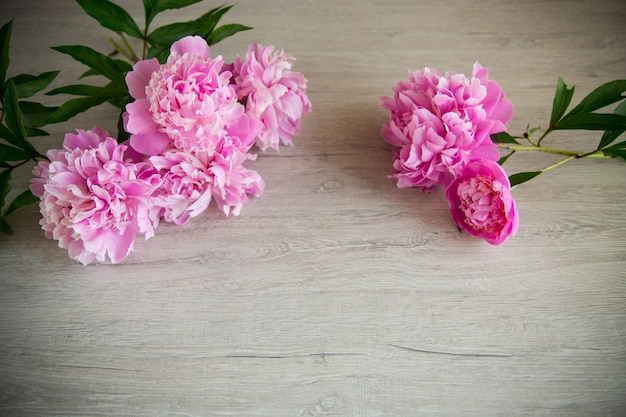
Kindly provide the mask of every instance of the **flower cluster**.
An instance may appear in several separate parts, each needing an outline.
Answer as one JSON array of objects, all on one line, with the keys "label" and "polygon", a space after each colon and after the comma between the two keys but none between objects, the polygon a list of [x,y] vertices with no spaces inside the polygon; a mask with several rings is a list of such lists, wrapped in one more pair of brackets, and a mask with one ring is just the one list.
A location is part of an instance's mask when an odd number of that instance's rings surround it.
[{"label": "flower cluster", "polygon": [[131,135],[127,142],[119,143],[99,128],[66,135],[62,150],[50,150],[47,154],[49,161],[38,162],[30,190],[40,198],[41,223],[47,237],[58,240],[61,247],[68,249],[70,257],[84,264],[97,260],[119,262],[131,252],[136,234],[150,238],[161,220],[181,225],[204,211],[212,200],[224,214],[238,214],[250,196],[260,196],[265,185],[259,173],[244,166],[245,162],[257,158],[251,151],[255,144],[262,150],[292,143],[292,136],[299,132],[301,117],[310,111],[311,104],[306,94],[306,80],[302,74],[291,71],[293,57],[275,50],[273,46],[251,44],[244,59],[237,57],[232,65],[225,64],[221,56],[213,57],[206,41],[198,36],[188,36],[172,44],[169,57],[163,65],[155,58],[138,61],[126,75],[128,91],[134,100],[127,105],[123,115],[124,129]]},{"label": "flower cluster", "polygon": [[384,140],[395,147],[392,176],[396,181],[398,187],[417,187],[423,191],[430,191],[440,185],[447,187],[445,194],[449,203],[452,218],[458,226],[470,234],[484,239],[491,244],[500,244],[517,231],[519,221],[515,203],[511,195],[508,177],[497,162],[500,157],[498,145],[491,140],[491,135],[506,130],[506,123],[513,117],[513,108],[498,84],[489,78],[487,69],[476,62],[471,77],[450,72],[443,75],[431,68],[410,72],[409,80],[397,83],[393,88],[394,97],[383,97],[380,104],[390,112],[389,121],[382,126],[381,134]]}]

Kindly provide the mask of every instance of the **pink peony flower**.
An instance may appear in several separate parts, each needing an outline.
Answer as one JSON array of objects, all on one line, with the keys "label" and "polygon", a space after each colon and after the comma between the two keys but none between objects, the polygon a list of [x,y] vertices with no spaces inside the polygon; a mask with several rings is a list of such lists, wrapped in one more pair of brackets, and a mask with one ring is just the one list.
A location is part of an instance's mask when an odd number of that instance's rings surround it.
[{"label": "pink peony flower", "polygon": [[307,114],[312,107],[306,92],[306,79],[302,73],[290,71],[295,59],[290,55],[275,51],[274,46],[264,46],[260,44],[250,44],[243,62],[238,56],[233,63],[234,80],[240,100],[246,100],[246,111],[253,117],[263,122],[263,129],[257,138],[256,145],[263,150],[270,148],[278,149],[280,143],[287,145],[292,145],[292,137],[299,132],[301,124],[301,117]]},{"label": "pink peony flower", "polygon": [[246,152],[254,143],[254,139],[262,127],[261,123],[248,117],[243,105],[239,103],[237,93],[231,83],[231,72],[224,69],[224,63],[220,55],[212,60],[210,49],[205,40],[197,36],[188,36],[172,44],[170,55],[166,63],[161,66],[155,58],[137,62],[126,77],[129,93],[136,100],[126,106],[125,129],[132,134],[130,144],[138,151],[147,155],[158,155],[173,147],[190,152],[211,152],[222,138],[228,136],[237,137],[232,143],[237,143]]},{"label": "pink peony flower", "polygon": [[157,209],[166,221],[181,225],[203,212],[209,205],[213,198],[216,202],[219,208],[227,215],[232,211],[234,215],[238,215],[244,203],[248,201],[247,194],[259,196],[263,190],[264,184],[257,172],[243,167],[243,162],[249,159],[254,159],[253,155],[240,152],[237,146],[223,142],[218,147],[218,153],[200,152],[193,154],[187,152],[175,150],[169,151],[161,156],[151,156],[150,161],[160,172],[164,180],[159,190],[156,205]]},{"label": "pink peony flower", "polygon": [[382,126],[381,134],[384,140],[400,149],[395,152],[392,177],[396,179],[398,187],[419,187],[426,192],[438,185],[448,183],[471,160],[481,158],[497,161],[499,157],[497,146],[490,140],[490,135],[506,130],[506,124],[513,116],[513,108],[496,82],[488,79],[488,70],[475,63],[471,79],[467,79],[464,75],[449,72],[442,76],[435,70],[428,68],[410,73],[409,80],[400,82],[393,87],[394,98],[385,97],[381,98],[381,105],[390,111],[389,121]]},{"label": "pink peony flower", "polygon": [[50,162],[41,162],[34,169],[35,178],[31,181],[31,191],[40,198],[41,224],[46,236],[59,241],[59,246],[68,250],[70,257],[86,265],[95,260],[103,262],[108,258],[114,263],[121,262],[132,250],[136,234],[144,234],[146,239],[154,235],[154,225],[148,214],[153,200],[152,194],[159,184],[160,178],[156,170],[149,164],[138,161],[134,153],[128,152],[127,145],[119,144],[104,131],[96,127],[88,131],[78,130],[76,134],[66,134],[62,150],[53,149],[46,152]]},{"label": "pink peony flower", "polygon": [[519,224],[519,217],[515,202],[510,191],[510,182],[503,168],[496,162],[484,159],[479,159],[467,163],[458,177],[450,183],[445,192],[449,205],[452,218],[459,227],[470,235],[482,238],[492,245],[497,245],[502,243],[517,232]]}]

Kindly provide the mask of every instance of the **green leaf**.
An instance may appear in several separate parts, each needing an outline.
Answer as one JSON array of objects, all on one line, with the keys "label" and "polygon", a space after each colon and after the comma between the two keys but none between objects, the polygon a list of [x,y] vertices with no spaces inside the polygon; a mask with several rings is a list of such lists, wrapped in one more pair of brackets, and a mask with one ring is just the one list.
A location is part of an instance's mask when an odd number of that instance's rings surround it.
[{"label": "green leaf", "polygon": [[536,171],[532,172],[522,172],[514,174],[508,177],[511,184],[511,187],[521,184],[530,180],[542,173],[542,171]]},{"label": "green leaf", "polygon": [[28,137],[34,137],[49,136],[49,133],[43,130],[36,128],[31,128],[27,127],[27,133]]},{"label": "green leaf", "polygon": [[564,121],[569,118],[586,113],[592,112],[599,109],[626,98],[623,94],[626,90],[626,80],[615,80],[606,83],[600,86],[587,95],[582,101],[563,118]]},{"label": "green leaf", "polygon": [[11,170],[9,169],[4,169],[0,174],[0,211],[4,206],[6,197],[10,191]]},{"label": "green leaf", "polygon": [[3,25],[0,29],[0,95],[0,99],[4,97],[4,85],[9,64],[9,51],[11,34],[12,30],[13,20],[12,20]]},{"label": "green leaf", "polygon": [[575,87],[568,89],[562,78],[558,77],[557,85],[555,94],[553,102],[552,112],[550,122],[550,126],[554,126],[561,117],[562,117],[570,103],[574,93]]},{"label": "green leaf", "polygon": [[244,25],[238,24],[226,24],[215,29],[206,39],[208,44],[212,45],[216,44],[225,39],[241,31],[247,31],[253,28]]},{"label": "green leaf", "polygon": [[36,128],[46,125],[45,120],[56,111],[59,107],[48,107],[36,102],[24,101],[20,101],[19,104],[20,109],[23,113],[24,123],[27,128],[27,136],[29,137],[34,136],[28,132],[29,128]]},{"label": "green leaf", "polygon": [[606,148],[602,150],[603,154],[610,157],[614,158],[618,158],[623,160],[626,161],[626,148],[622,148],[610,147],[611,148]]},{"label": "green leaf", "polygon": [[132,37],[141,39],[143,35],[133,18],[121,7],[107,0],[76,0],[86,13],[100,23],[104,27],[116,32],[123,32]]},{"label": "green leaf", "polygon": [[0,159],[4,161],[20,161],[27,160],[35,156],[33,153],[13,146],[2,144],[0,142]]},{"label": "green leaf", "polygon": [[575,129],[590,130],[604,130],[613,131],[626,130],[626,116],[616,114],[598,113],[583,113],[571,117],[567,116],[562,119],[554,129],[555,130],[571,130]]},{"label": "green leaf", "polygon": [[176,9],[188,6],[199,2],[203,0],[143,0],[143,3],[145,12],[146,26],[148,26],[156,15],[161,12],[170,9]]},{"label": "green leaf", "polygon": [[14,136],[17,141],[18,146],[22,147],[26,141],[26,132],[22,113],[19,107],[17,90],[12,80],[7,80],[5,87],[6,87],[4,103],[4,108],[7,126]]},{"label": "green leaf", "polygon": [[118,93],[122,96],[125,92],[125,90],[115,89],[115,84],[109,84],[105,87],[89,85],[77,84],[69,85],[57,88],[46,93],[46,95],[68,94],[72,95],[85,96],[93,96],[113,94]]},{"label": "green leaf", "polygon": [[99,52],[96,51],[86,46],[76,45],[68,45],[64,46],[51,47],[57,51],[69,55],[76,60],[86,65],[99,74],[104,76],[115,83],[126,88],[125,79],[125,73],[120,67],[116,61]]},{"label": "green leaf", "polygon": [[[609,145],[614,141],[622,134],[623,134],[625,130],[606,130],[603,135],[598,146],[598,149],[601,149]],[[626,101],[622,101],[616,108],[614,111],[615,114],[626,116]]]},{"label": "green leaf", "polygon": [[498,164],[501,165],[502,165],[516,152],[514,151],[513,151],[508,154],[503,156],[498,160]]},{"label": "green leaf", "polygon": [[0,216],[0,232],[8,235],[12,235],[12,231],[8,223],[4,217],[2,216]]},{"label": "green leaf", "polygon": [[519,142],[511,135],[507,132],[503,132],[497,133],[491,135],[491,140],[495,143],[508,143],[519,144]]},{"label": "green leaf", "polygon": [[193,35],[197,35],[200,33],[205,31],[206,25],[201,22],[194,21],[182,22],[174,23],[157,28],[147,37],[147,40],[151,46],[161,48],[165,47],[168,51],[172,43],[186,36]]},{"label": "green leaf", "polygon": [[19,209],[39,202],[41,200],[30,191],[31,190],[26,190],[17,196],[12,202],[4,215],[8,215]]},{"label": "green leaf", "polygon": [[59,71],[49,71],[35,76],[27,74],[22,74],[11,78],[15,84],[19,98],[28,98],[32,96],[36,93],[46,88],[56,77],[59,73]]},{"label": "green leaf", "polygon": [[99,105],[107,101],[111,97],[105,96],[89,96],[70,100],[61,105],[45,122],[50,124],[62,122],[66,121],[80,113],[85,111],[92,107]]}]

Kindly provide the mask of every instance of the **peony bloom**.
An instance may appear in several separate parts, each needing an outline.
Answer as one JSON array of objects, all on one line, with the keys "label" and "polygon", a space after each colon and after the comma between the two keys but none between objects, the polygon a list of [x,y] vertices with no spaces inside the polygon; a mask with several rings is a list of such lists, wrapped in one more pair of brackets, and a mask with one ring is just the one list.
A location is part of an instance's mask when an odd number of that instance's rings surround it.
[{"label": "peony bloom", "polygon": [[40,198],[40,210],[43,217],[40,222],[47,237],[59,241],[59,246],[68,250],[70,258],[86,264],[96,260],[104,263],[108,257],[112,263],[121,262],[132,250],[136,234],[143,234],[147,238],[154,235],[154,225],[149,216],[149,209],[153,201],[152,194],[159,184],[160,178],[156,170],[149,164],[136,160],[133,153],[129,153],[126,145],[119,144],[104,131],[96,127],[88,131],[78,130],[76,134],[66,134],[62,150],[54,149],[48,151],[47,156],[51,162],[41,162],[34,169],[35,178],[31,181],[31,191]]},{"label": "peony bloom", "polygon": [[194,154],[176,150],[169,151],[161,156],[151,156],[150,161],[160,172],[163,178],[163,182],[158,191],[155,206],[161,216],[167,221],[180,225],[203,212],[214,198],[219,208],[227,215],[232,211],[234,215],[238,215],[244,203],[248,201],[247,194],[259,196],[263,190],[264,184],[257,172],[243,167],[243,162],[255,156],[240,152],[237,146],[223,142],[218,147],[218,153],[200,152]]},{"label": "peony bloom", "polygon": [[238,56],[233,63],[234,80],[240,100],[246,100],[246,110],[249,115],[263,122],[263,129],[257,138],[256,145],[263,150],[270,148],[278,149],[280,143],[287,145],[292,145],[292,136],[299,132],[301,123],[301,117],[307,114],[312,107],[306,92],[306,79],[302,73],[290,71],[295,59],[290,55],[275,51],[274,46],[264,46],[260,44],[250,44],[243,62]]},{"label": "peony bloom", "polygon": [[469,161],[479,158],[497,161],[499,157],[497,146],[490,140],[490,135],[506,130],[506,124],[513,116],[513,108],[496,82],[488,79],[488,70],[475,63],[471,79],[467,79],[464,75],[449,72],[442,76],[433,69],[428,68],[410,73],[409,80],[400,82],[393,87],[394,98],[385,97],[381,99],[381,105],[390,111],[389,121],[382,126],[381,134],[384,140],[400,149],[395,152],[392,177],[396,179],[398,187],[418,187],[427,192],[438,185],[448,183],[454,176],[458,175]]},{"label": "peony bloom", "polygon": [[519,217],[515,203],[510,191],[510,182],[503,168],[498,164],[490,160],[480,159],[472,161],[465,166],[460,174],[447,188],[445,193],[448,201],[452,218],[459,227],[470,235],[482,238],[492,245],[501,244],[516,233],[519,225]]},{"label": "peony bloom", "polygon": [[249,118],[243,105],[239,103],[237,93],[231,83],[231,72],[226,70],[221,56],[212,59],[210,49],[203,37],[189,36],[173,43],[167,62],[162,65],[154,58],[137,62],[125,78],[130,92],[135,101],[126,106],[125,129],[132,134],[130,145],[145,155],[159,155],[172,147],[189,152],[211,152],[224,137],[235,137],[232,143],[237,143],[244,152],[251,147],[262,126],[260,122]]}]

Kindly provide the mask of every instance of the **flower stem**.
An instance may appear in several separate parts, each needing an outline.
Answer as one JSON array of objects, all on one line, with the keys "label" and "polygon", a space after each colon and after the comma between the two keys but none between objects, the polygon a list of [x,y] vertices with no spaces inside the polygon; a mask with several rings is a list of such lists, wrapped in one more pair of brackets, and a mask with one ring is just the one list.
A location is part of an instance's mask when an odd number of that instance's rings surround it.
[{"label": "flower stem", "polygon": [[595,150],[591,152],[577,152],[558,149],[545,147],[541,146],[528,146],[505,143],[501,143],[497,145],[502,149],[506,149],[512,151],[519,151],[542,152],[546,153],[562,155],[578,159],[585,157],[594,158],[609,158],[599,150]]}]

